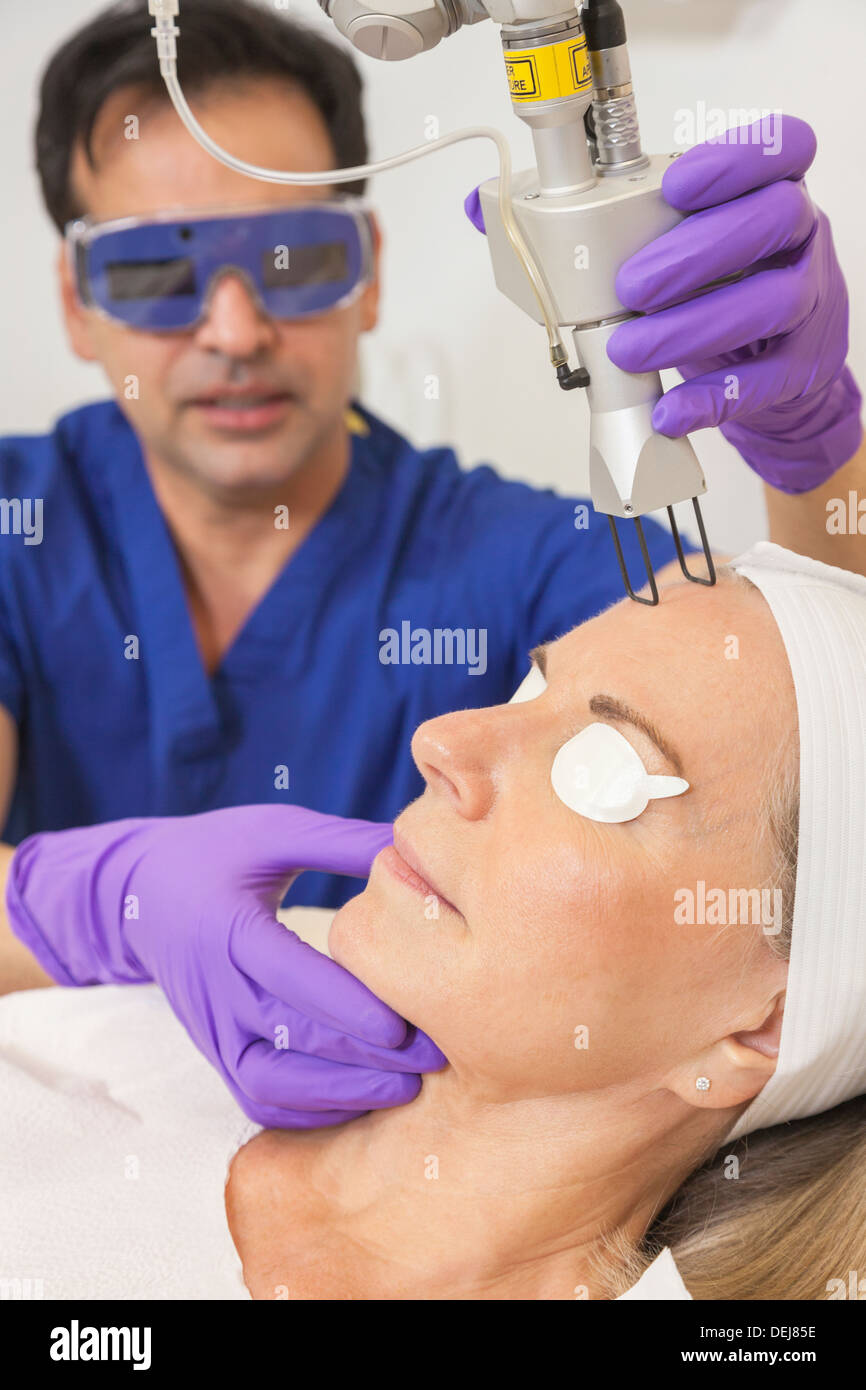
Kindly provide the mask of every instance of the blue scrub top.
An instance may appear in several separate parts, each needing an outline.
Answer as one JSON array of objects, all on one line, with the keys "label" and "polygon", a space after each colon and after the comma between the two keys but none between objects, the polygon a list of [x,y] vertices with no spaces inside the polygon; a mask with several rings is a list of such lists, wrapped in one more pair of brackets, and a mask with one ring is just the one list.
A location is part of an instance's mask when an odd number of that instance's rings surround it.
[{"label": "blue scrub top", "polygon": [[[114,400],[86,405],[61,417],[50,434],[0,439],[0,483],[5,499],[43,499],[42,542],[29,545],[8,520],[0,537],[0,699],[18,723],[21,761],[3,839],[14,844],[33,833],[140,815],[175,815],[256,802],[296,803],[328,813],[390,822],[425,786],[410,756],[411,733],[425,720],[451,710],[507,702],[528,669],[527,653],[624,596],[607,522],[585,503],[503,479],[486,464],[464,472],[450,447],[417,448],[355,400],[346,415],[352,430],[350,468],[335,501],[291,557],[210,678],[202,666],[175,550],[152,489],[137,437]],[[298,878],[285,902],[337,906],[360,890],[360,880],[307,873]],[[670,533],[649,518],[643,524],[656,569],[676,556]],[[631,576],[644,573],[633,526],[619,523]],[[469,629],[465,653],[435,633]],[[590,512],[586,530],[576,526],[585,505]],[[478,644],[486,629],[486,670]]]}]

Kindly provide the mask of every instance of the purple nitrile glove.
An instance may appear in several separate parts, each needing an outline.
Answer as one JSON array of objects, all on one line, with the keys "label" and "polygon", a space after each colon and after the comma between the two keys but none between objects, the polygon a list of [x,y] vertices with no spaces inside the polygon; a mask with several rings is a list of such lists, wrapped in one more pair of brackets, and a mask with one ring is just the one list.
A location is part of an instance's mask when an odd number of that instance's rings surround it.
[{"label": "purple nitrile glove", "polygon": [[[817,487],[854,456],[862,437],[861,394],[848,367],[848,296],[827,217],[813,205],[803,181],[816,153],[816,135],[804,121],[784,116],[750,126],[748,144],[737,131],[689,150],[666,171],[662,193],[674,208],[693,215],[629,259],[620,269],[615,288],[624,306],[647,316],[622,325],[608,342],[609,358],[626,371],[637,372],[677,368],[686,380],[663,395],[652,414],[655,430],[672,438],[717,425],[753,470],[776,489],[794,495]],[[689,303],[663,308],[721,278],[755,267],[755,273],[739,283],[713,290]],[[468,218],[482,233],[485,229],[477,187],[463,201]]]},{"label": "purple nitrile glove", "polygon": [[469,219],[478,230],[486,235],[486,227],[480,203],[479,184],[468,194],[464,201],[464,209]]},{"label": "purple nitrile glove", "polygon": [[446,1059],[427,1036],[411,1027],[355,977],[281,925],[274,914],[296,874],[304,869],[366,877],[377,852],[392,840],[392,826],[330,816],[291,806],[250,805],[173,818],[140,818],[30,836],[19,845],[11,861],[6,897],[10,927],[54,980],[65,985],[156,981],[197,1047],[219,1072],[247,1116],[267,1127],[306,1128],[339,1124],[369,1110],[401,1105],[415,1098],[421,1085],[419,1073],[442,1068]]},{"label": "purple nitrile glove", "polygon": [[[749,128],[748,143],[740,143],[745,131],[694,147],[668,168],[663,183],[663,195],[673,207],[693,215],[630,258],[621,268],[615,286],[624,306],[647,316],[622,324],[608,343],[609,358],[626,371],[641,372],[676,367],[686,380],[668,391],[654,408],[653,427],[671,438],[717,424],[756,474],[783,493],[798,494],[818,487],[853,456],[862,440],[861,395],[846,363],[848,348],[848,296],[827,217],[813,204],[803,181],[817,151],[812,127],[795,117],[777,117]],[[663,308],[721,278],[751,268],[749,277],[673,307]]]}]

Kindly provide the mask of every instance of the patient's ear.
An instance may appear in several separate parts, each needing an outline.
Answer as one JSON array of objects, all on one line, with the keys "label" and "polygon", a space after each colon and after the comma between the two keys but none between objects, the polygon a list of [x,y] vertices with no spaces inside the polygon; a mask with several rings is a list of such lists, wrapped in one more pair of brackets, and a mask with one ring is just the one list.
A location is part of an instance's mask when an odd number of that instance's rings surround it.
[{"label": "patient's ear", "polygon": [[784,1009],[785,994],[784,990],[777,998],[771,1012],[760,1027],[754,1030],[741,1032],[733,1036],[733,1041],[742,1046],[751,1048],[768,1058],[777,1059],[779,1053],[782,1021]]},{"label": "patient's ear", "polygon": [[[783,989],[773,1000],[762,1021],[756,1028],[728,1035],[705,1052],[671,1074],[667,1079],[668,1088],[689,1104],[702,1109],[724,1109],[744,1104],[754,1099],[775,1071],[779,1050],[785,993]],[[699,1089],[695,1083],[700,1076],[710,1081],[709,1088]]]}]

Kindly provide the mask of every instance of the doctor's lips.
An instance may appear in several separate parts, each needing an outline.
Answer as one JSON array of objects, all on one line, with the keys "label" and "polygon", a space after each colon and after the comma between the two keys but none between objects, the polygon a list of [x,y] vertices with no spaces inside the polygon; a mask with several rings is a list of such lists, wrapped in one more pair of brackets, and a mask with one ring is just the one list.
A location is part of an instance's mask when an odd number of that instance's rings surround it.
[{"label": "doctor's lips", "polygon": [[424,897],[434,896],[439,902],[451,911],[460,915],[454,906],[427,877],[426,873],[411,848],[399,837],[395,835],[393,844],[382,850],[378,857],[390,873],[415,892]]},{"label": "doctor's lips", "polygon": [[273,385],[264,383],[250,383],[243,386],[220,386],[214,387],[189,400],[187,404],[195,407],[213,424],[229,429],[252,430],[264,428],[281,420],[285,414],[287,406],[298,398],[293,392],[275,389]]}]

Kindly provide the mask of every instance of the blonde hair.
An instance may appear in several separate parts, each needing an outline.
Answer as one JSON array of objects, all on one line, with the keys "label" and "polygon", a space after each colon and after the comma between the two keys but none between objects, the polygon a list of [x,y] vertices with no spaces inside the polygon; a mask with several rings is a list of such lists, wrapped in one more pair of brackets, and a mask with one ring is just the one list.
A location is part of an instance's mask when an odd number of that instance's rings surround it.
[{"label": "blonde hair", "polygon": [[[681,1186],[636,1245],[616,1231],[605,1240],[598,1259],[612,1298],[629,1289],[661,1250],[669,1246],[688,1290],[695,1300],[823,1300],[847,1296],[852,1270],[855,1290],[866,1275],[866,1096],[860,1096],[821,1114],[753,1133],[714,1152]],[[798,850],[799,782],[798,737],[794,729],[771,775],[765,798],[764,830],[770,842],[772,884],[782,891],[783,929],[767,943],[782,959],[790,959]],[[754,588],[746,578],[724,566],[719,573]]]}]

